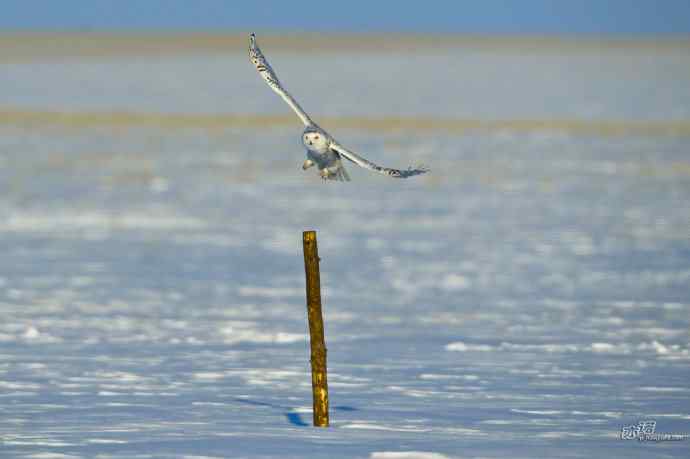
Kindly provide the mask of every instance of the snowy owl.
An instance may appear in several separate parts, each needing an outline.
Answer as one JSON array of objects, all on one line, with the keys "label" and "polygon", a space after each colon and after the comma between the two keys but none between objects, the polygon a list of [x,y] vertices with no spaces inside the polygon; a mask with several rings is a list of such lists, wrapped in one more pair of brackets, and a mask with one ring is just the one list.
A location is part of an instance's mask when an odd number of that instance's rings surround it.
[{"label": "snowy owl", "polygon": [[323,179],[346,181],[350,179],[341,161],[344,158],[362,167],[387,176],[397,178],[405,178],[425,173],[427,169],[423,167],[413,168],[403,170],[381,167],[356,154],[340,145],[333,137],[315,123],[281,84],[272,68],[257,45],[255,34],[250,34],[249,55],[258,72],[270,87],[274,91],[291,107],[306,127],[302,135],[302,141],[307,150],[307,157],[302,166],[304,170],[316,165]]}]

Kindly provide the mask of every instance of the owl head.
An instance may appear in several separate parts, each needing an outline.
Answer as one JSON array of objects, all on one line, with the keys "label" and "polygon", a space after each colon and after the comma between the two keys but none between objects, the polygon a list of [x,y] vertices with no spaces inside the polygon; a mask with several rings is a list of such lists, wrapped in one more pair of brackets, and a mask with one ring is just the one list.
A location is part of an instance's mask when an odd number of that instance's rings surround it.
[{"label": "owl head", "polygon": [[326,149],[328,146],[328,139],[326,134],[320,130],[308,127],[303,134],[303,142],[306,147],[311,150],[321,151]]}]

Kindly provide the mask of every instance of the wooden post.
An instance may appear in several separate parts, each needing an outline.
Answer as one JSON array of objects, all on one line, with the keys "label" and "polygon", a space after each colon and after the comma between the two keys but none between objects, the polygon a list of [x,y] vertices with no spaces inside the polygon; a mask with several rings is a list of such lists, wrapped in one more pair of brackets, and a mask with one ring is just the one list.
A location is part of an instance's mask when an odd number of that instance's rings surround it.
[{"label": "wooden post", "polygon": [[320,427],[328,427],[329,420],[326,355],[327,351],[324,336],[324,329],[321,306],[319,261],[316,235],[316,231],[303,231],[303,245],[305,266],[307,307],[310,337],[313,404],[313,425]]}]

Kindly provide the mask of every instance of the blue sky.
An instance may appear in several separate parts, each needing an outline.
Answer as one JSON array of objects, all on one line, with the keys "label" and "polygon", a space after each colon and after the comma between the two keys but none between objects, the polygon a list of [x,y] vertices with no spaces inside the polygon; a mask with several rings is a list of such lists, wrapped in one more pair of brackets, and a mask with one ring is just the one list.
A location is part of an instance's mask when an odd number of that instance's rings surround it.
[{"label": "blue sky", "polygon": [[342,0],[338,2],[307,0],[264,1],[195,0],[3,0],[0,15],[0,30],[139,30],[266,31],[370,32],[374,31],[511,34],[659,35],[690,34],[690,0],[493,0],[473,1],[433,0],[411,1]]}]

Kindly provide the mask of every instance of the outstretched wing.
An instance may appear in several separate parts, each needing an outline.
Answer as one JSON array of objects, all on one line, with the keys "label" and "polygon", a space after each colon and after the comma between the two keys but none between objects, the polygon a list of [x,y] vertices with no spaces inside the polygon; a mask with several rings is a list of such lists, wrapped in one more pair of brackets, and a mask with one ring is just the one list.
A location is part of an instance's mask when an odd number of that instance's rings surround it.
[{"label": "outstretched wing", "polygon": [[428,169],[424,167],[410,168],[403,170],[382,167],[377,165],[345,148],[334,140],[329,147],[343,157],[362,167],[387,176],[395,178],[405,178],[426,173]]},{"label": "outstretched wing", "polygon": [[253,32],[250,36],[249,55],[252,62],[259,73],[273,91],[280,95],[299,117],[306,126],[314,124],[311,119],[291,95],[284,89],[272,68],[262,53],[256,42],[256,38]]}]

